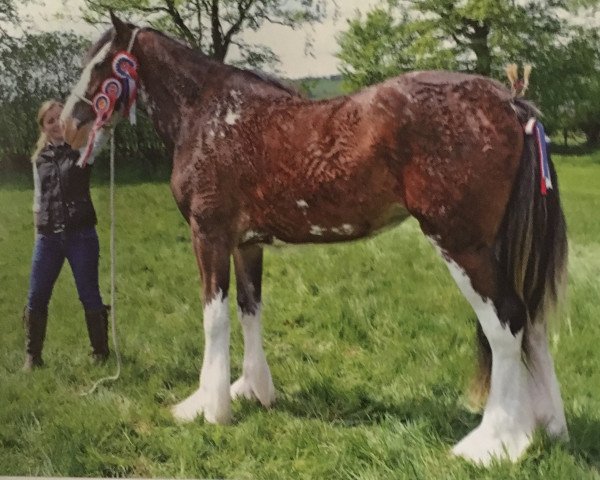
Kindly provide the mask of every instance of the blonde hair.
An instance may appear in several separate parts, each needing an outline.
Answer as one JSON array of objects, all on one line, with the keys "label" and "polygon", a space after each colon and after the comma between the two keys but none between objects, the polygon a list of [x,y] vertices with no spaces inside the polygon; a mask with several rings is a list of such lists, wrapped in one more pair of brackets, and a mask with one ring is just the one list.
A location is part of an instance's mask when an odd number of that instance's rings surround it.
[{"label": "blonde hair", "polygon": [[38,111],[37,116],[37,122],[40,130],[40,134],[36,143],[36,145],[31,157],[31,161],[34,162],[37,158],[42,150],[47,146],[48,142],[47,135],[43,131],[43,121],[46,114],[53,107],[57,106],[62,108],[63,106],[62,102],[54,99],[43,102]]}]

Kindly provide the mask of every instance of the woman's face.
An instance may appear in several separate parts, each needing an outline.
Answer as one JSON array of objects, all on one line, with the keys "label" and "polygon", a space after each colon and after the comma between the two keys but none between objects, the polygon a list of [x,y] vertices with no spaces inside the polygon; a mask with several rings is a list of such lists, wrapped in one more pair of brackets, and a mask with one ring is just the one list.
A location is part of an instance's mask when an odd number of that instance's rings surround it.
[{"label": "woman's face", "polygon": [[59,118],[62,111],[62,106],[54,105],[47,111],[43,118],[42,123],[42,130],[54,144],[64,142],[64,134],[60,119]]}]

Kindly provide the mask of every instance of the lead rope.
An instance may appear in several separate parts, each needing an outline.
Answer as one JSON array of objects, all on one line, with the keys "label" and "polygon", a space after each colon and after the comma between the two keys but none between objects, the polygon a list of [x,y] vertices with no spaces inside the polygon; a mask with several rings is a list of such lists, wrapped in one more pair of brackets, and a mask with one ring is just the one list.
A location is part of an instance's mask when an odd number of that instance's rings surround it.
[{"label": "lead rope", "polygon": [[115,251],[115,206],[114,157],[115,152],[114,141],[114,126],[110,131],[110,216],[111,220],[110,227],[110,257],[111,277],[110,275],[111,303],[110,315],[113,344],[117,362],[117,372],[112,376],[102,378],[95,382],[90,390],[81,394],[83,396],[87,396],[94,392],[101,383],[108,381],[115,381],[120,377],[121,367],[121,359],[116,328],[116,295],[115,288],[116,284]]}]

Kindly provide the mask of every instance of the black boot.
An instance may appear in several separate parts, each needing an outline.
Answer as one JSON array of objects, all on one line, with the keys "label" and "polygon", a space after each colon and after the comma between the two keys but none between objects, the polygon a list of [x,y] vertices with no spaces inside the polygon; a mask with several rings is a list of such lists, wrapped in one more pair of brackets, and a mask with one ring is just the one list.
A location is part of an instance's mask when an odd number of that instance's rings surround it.
[{"label": "black boot", "polygon": [[107,359],[109,355],[108,338],[108,315],[109,307],[105,306],[98,310],[85,312],[85,316],[90,342],[93,350],[91,356],[96,363],[104,363]]},{"label": "black boot", "polygon": [[42,312],[33,311],[26,307],[23,314],[23,321],[26,337],[25,344],[26,356],[23,368],[24,371],[30,371],[34,368],[43,366],[42,354],[42,350],[46,332],[47,320],[48,316],[47,311]]}]

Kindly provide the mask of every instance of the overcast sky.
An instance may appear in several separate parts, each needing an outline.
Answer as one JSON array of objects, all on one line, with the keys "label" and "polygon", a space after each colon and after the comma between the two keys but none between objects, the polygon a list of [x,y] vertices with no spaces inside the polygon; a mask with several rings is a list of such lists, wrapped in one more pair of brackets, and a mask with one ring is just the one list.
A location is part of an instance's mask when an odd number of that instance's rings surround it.
[{"label": "overcast sky", "polygon": [[[358,10],[366,11],[375,4],[378,0],[337,0],[339,14],[335,20],[331,14],[334,8],[330,7],[330,16],[321,24],[295,31],[278,25],[267,24],[257,32],[244,32],[243,37],[247,42],[267,44],[279,57],[282,63],[278,67],[279,73],[290,78],[337,74],[339,62],[335,56],[337,49],[336,35],[341,31],[346,29],[347,19],[353,18]],[[71,30],[94,39],[104,30],[89,26],[84,21],[62,20],[56,18],[57,14],[74,14],[77,19],[82,0],[44,0],[44,7],[25,5],[21,12],[30,15],[36,29],[43,30]],[[305,45],[307,33],[313,38],[312,56],[305,55]],[[228,60],[236,58],[234,51]]]}]

